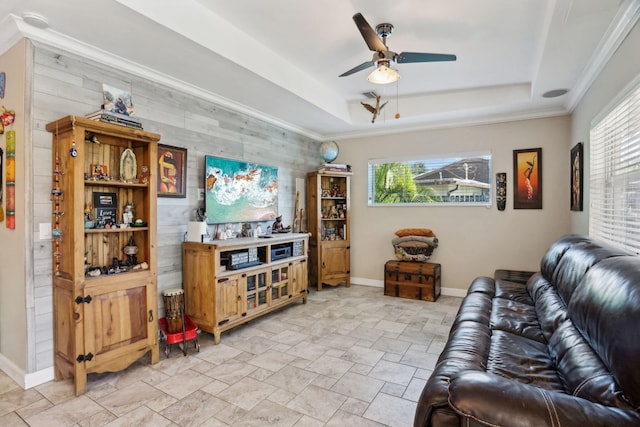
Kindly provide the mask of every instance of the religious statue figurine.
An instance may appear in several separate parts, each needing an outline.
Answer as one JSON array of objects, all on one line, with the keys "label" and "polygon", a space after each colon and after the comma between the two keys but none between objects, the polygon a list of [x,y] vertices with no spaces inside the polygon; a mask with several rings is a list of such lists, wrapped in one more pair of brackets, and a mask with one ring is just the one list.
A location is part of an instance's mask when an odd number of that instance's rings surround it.
[{"label": "religious statue figurine", "polygon": [[126,203],[124,207],[123,218],[123,223],[129,225],[133,224],[133,215],[134,217],[133,209],[134,207],[132,203],[128,202],[129,203]]},{"label": "religious statue figurine", "polygon": [[123,151],[121,156],[120,165],[120,175],[121,181],[130,183],[135,181],[137,177],[137,164],[136,157],[133,151],[129,147]]}]

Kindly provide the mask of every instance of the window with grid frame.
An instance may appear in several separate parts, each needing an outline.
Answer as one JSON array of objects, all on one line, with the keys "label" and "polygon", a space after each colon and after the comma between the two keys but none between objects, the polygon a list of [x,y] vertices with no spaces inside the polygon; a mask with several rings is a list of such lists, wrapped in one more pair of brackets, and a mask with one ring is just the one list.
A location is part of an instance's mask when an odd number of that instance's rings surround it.
[{"label": "window with grid frame", "polygon": [[604,117],[596,121],[590,132],[590,187],[589,232],[590,236],[623,247],[636,253],[640,253],[640,75],[619,98],[614,101],[614,105],[603,112]]}]

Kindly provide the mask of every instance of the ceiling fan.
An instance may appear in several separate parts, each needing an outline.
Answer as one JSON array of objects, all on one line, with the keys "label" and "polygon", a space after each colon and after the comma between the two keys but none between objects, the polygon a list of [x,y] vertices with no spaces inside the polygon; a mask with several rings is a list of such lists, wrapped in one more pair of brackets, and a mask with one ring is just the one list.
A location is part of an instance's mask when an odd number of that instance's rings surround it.
[{"label": "ceiling fan", "polygon": [[391,64],[429,62],[454,61],[457,59],[456,55],[448,54],[425,53],[413,52],[402,52],[398,54],[388,49],[386,42],[387,37],[391,35],[394,27],[389,23],[382,23],[377,25],[374,30],[365,19],[361,13],[356,13],[352,18],[370,50],[374,52],[372,59],[353,68],[340,75],[339,77],[345,77],[373,66],[376,66],[376,70],[369,75],[368,80],[374,83],[384,84],[393,82],[399,79],[400,75],[396,71],[391,68]]}]

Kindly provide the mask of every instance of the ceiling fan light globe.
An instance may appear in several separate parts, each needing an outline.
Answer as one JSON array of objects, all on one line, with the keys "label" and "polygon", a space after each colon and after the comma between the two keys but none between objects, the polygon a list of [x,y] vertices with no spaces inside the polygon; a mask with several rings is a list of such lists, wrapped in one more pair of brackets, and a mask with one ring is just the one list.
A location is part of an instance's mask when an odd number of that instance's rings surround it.
[{"label": "ceiling fan light globe", "polygon": [[397,71],[390,68],[385,65],[381,65],[367,77],[367,80],[373,83],[378,84],[387,84],[395,82],[400,79],[400,75]]}]

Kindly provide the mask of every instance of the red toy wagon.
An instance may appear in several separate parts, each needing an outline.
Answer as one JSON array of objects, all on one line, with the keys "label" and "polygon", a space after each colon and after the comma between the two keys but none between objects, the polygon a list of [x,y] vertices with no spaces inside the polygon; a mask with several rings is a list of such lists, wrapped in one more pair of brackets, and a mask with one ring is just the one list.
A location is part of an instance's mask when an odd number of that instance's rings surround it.
[{"label": "red toy wagon", "polygon": [[159,324],[166,343],[165,352],[166,357],[168,358],[171,351],[171,344],[179,344],[185,357],[187,353],[187,349],[186,342],[192,340],[194,341],[195,348],[199,353],[200,349],[197,333],[197,325],[190,319],[188,315],[184,314],[183,321],[183,330],[172,334],[168,332],[167,321],[164,317],[159,319]]}]

